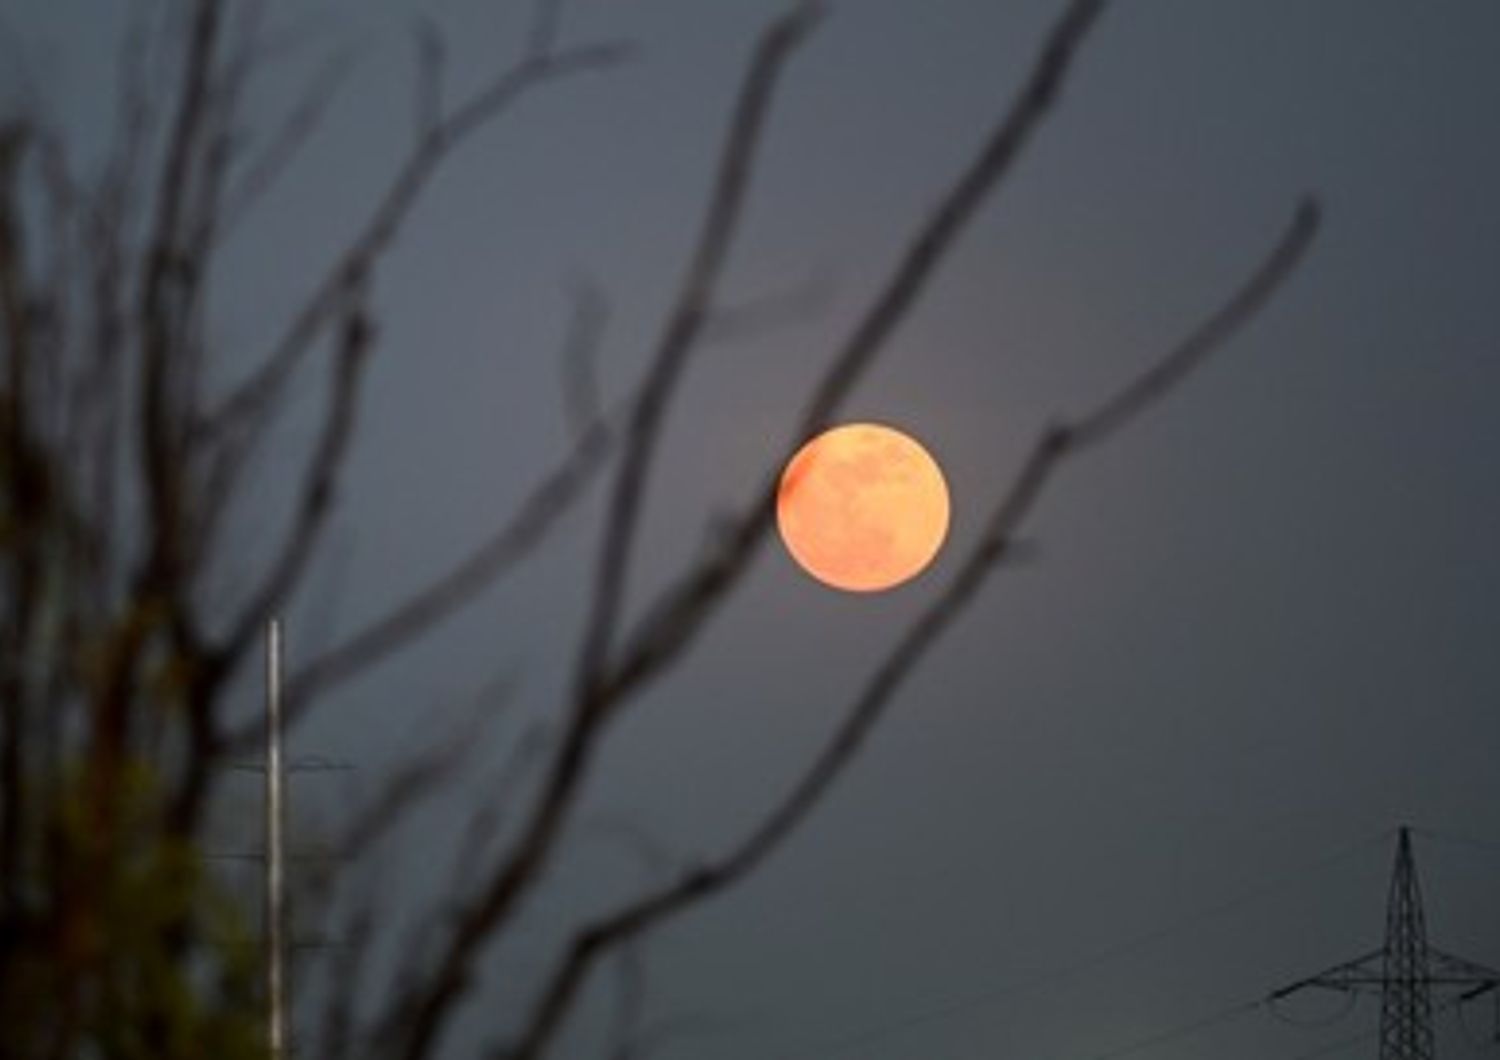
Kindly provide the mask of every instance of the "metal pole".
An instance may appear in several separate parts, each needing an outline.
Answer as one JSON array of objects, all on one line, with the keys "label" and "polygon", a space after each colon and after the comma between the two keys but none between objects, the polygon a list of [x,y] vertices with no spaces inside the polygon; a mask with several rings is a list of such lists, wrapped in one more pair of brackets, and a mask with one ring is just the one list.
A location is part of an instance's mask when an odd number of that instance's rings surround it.
[{"label": "metal pole", "polygon": [[280,620],[272,618],[266,626],[266,713],[267,717],[265,825],[265,926],[269,1054],[272,1060],[283,1060],[287,1055],[284,948],[284,849],[283,830],[284,816],[281,718],[282,636]]}]

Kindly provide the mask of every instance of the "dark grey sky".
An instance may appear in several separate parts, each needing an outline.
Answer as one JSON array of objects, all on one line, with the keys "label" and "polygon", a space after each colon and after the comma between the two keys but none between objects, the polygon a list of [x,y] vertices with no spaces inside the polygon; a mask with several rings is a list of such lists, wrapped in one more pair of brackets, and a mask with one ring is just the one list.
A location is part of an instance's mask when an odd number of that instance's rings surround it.
[{"label": "dark grey sky", "polygon": [[[575,843],[522,938],[491,961],[488,1001],[452,1037],[457,1057],[526,994],[526,972],[558,927],[630,886],[638,870],[601,835],[625,819],[685,856],[708,853],[782,789],[882,649],[941,582],[1042,420],[1087,404],[1178,336],[1262,254],[1304,189],[1323,196],[1328,220],[1311,262],[1265,317],[1151,421],[1066,473],[1032,527],[1041,559],[1000,579],[923,666],[866,754],[811,824],[749,886],[676,924],[649,947],[651,1014],[706,1016],[715,1030],[662,1051],[671,1060],[1081,1058],[1123,1047],[1379,945],[1390,841],[1363,842],[1398,821],[1500,840],[1500,665],[1494,612],[1500,593],[1500,136],[1500,7],[1491,0],[1117,4],[1092,40],[1055,120],[964,242],[847,412],[896,422],[926,440],[948,471],[956,511],[951,547],[928,578],[873,600],[824,592],[768,549],[735,607],[615,733]],[[598,276],[616,307],[600,371],[613,395],[635,378],[696,220],[724,109],[755,31],[781,5],[758,1],[581,0],[569,9],[568,37],[632,36],[645,50],[630,70],[552,90],[476,144],[443,178],[380,279],[382,344],[340,534],[317,585],[343,584],[336,624],[344,629],[482,537],[565,443],[555,352],[566,309],[560,281],[579,268]],[[975,0],[844,0],[788,77],[730,289],[747,297],[825,276],[835,295],[817,320],[708,350],[671,425],[636,584],[657,584],[785,447],[802,391],[919,216],[1004,104],[1056,3]],[[352,43],[360,62],[325,135],[235,244],[216,332],[232,357],[251,356],[371,197],[409,132],[409,14],[426,9],[449,30],[457,89],[509,54],[522,5],[473,0],[373,3],[305,4],[307,50],[270,74],[273,104],[317,56]],[[544,556],[433,645],[341,697],[296,739],[303,749],[360,760],[371,784],[384,757],[437,725],[430,705],[509,665],[525,690],[492,753],[553,707],[592,552],[591,507],[576,513]],[[97,134],[114,23],[87,0],[6,0],[5,21],[26,38],[49,102],[87,141]],[[1419,840],[1432,937],[1442,948],[1500,966],[1500,852]],[[1369,1003],[1325,1030],[1294,1029],[1258,1013],[1141,1054],[1160,1058],[1293,1056],[1376,1025]],[[397,902],[428,888],[478,784],[405,835],[385,862]],[[590,1058],[610,979],[560,1056]],[[1479,1056],[1449,1017],[1439,1042],[1445,1060]],[[294,646],[318,641],[316,601],[292,618]],[[1017,996],[1007,986],[1074,967],[1078,973]],[[1094,956],[1161,928],[1162,936],[1101,964]],[[1212,917],[1199,912],[1274,883],[1278,887]],[[1369,1038],[1338,1055],[1373,1055]]]}]

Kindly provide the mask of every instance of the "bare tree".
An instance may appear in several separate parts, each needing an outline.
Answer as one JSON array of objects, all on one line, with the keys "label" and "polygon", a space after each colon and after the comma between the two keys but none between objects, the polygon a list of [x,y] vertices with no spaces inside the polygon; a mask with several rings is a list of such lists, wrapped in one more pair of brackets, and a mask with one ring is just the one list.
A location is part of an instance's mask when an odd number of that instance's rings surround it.
[{"label": "bare tree", "polygon": [[[413,141],[355,236],[332,259],[262,358],[231,388],[210,388],[209,298],[224,234],[252,210],[315,133],[345,67],[337,60],[317,74],[276,131],[253,143],[240,132],[245,91],[275,41],[255,0],[184,0],[163,27],[143,13],[124,49],[129,56],[149,42],[171,54],[172,92],[151,94],[141,64],[123,61],[114,144],[98,172],[77,172],[61,131],[25,110],[0,127],[0,316],[5,375],[0,397],[5,589],[0,689],[0,1010],[13,1056],[258,1056],[258,1006],[245,918],[202,868],[205,816],[223,764],[257,737],[225,704],[264,623],[294,599],[329,528],[355,431],[366,368],[379,343],[372,281],[435,175],[480,131],[556,81],[617,70],[634,54],[625,42],[561,44],[557,2],[537,3],[520,57],[468,97],[448,100],[442,34],[429,22],[417,27]],[[292,674],[286,710],[294,724],[312,714],[327,691],[430,637],[535,551],[557,519],[607,471],[597,559],[559,728],[521,750],[540,778],[495,861],[467,874],[425,922],[439,942],[400,971],[389,994],[372,1004],[354,973],[379,923],[366,903],[347,897],[349,948],[334,962],[319,1043],[321,1055],[433,1056],[456,1012],[473,999],[480,957],[501,945],[577,821],[580,793],[615,724],[732,600],[772,525],[777,479],[771,467],[707,554],[687,562],[634,619],[624,606],[665,423],[696,354],[727,315],[722,285],[783,73],[826,14],[818,2],[798,2],[767,26],[752,50],[727,122],[701,225],[641,379],[615,404],[598,400],[588,366],[604,320],[602,298],[581,286],[566,352],[574,444],[480,547]],[[1260,310],[1300,262],[1317,229],[1317,207],[1306,200],[1248,278],[1180,342],[1099,404],[1045,428],[1008,489],[994,499],[982,537],[844,708],[843,720],[747,831],[723,837],[722,850],[579,926],[536,976],[533,1001],[493,1054],[519,1060],[545,1055],[601,961],[620,956],[634,997],[633,948],[656,927],[745,880],[811,815],[926,654],[1010,555],[1026,519],[1069,460],[1107,442],[1171,393]],[[830,421],[936,278],[946,257],[1050,115],[1104,0],[1072,0],[1051,28],[1015,97],[910,233],[808,394],[787,452]],[[211,597],[207,575],[229,561],[223,543],[253,457],[287,409],[294,381],[309,366],[327,373],[326,402],[295,474],[293,505],[269,562],[233,601]],[[398,767],[338,840],[357,879],[363,854],[448,777],[468,732]],[[638,1055],[649,1033],[626,1025],[619,1055]],[[495,834],[494,805],[475,809],[473,835]]]}]

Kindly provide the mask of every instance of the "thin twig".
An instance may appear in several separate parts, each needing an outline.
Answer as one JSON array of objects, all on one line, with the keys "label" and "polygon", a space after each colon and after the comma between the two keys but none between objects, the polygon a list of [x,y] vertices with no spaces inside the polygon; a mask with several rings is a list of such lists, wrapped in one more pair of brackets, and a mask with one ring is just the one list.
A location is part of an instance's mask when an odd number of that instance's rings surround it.
[{"label": "thin twig", "polygon": [[805,323],[826,309],[830,303],[833,285],[827,276],[815,275],[798,285],[765,293],[730,305],[719,305],[713,309],[704,329],[704,341],[730,342],[761,335],[772,329]]},{"label": "thin twig", "polygon": [[1243,287],[1180,344],[1145,372],[1070,427],[1057,425],[1042,432],[1009,489],[995,506],[981,538],[946,587],[885,656],[845,714],[845,718],[795,785],[736,846],[716,861],[686,874],[670,885],[627,904],[578,931],[553,972],[516,1044],[501,1054],[508,1060],[536,1060],[558,1031],[592,967],[607,954],[673,916],[725,890],[748,876],[806,820],[836,779],[844,772],[911,672],[966,607],[1006,553],[1011,541],[1063,461],[1121,430],[1176,389],[1213,352],[1239,331],[1286,281],[1309,248],[1319,220],[1316,205],[1309,199],[1301,204],[1284,236]]},{"label": "thin twig", "polygon": [[233,622],[219,650],[223,659],[237,658],[254,638],[268,616],[276,612],[299,581],[333,510],[334,498],[352,436],[362,381],[373,338],[372,326],[360,302],[362,295],[356,291],[349,294],[353,303],[346,316],[320,435],[306,466],[292,523],[266,575]]},{"label": "thin twig", "polygon": [[534,0],[530,24],[526,33],[523,48],[523,61],[536,61],[552,54],[560,34],[563,0]]},{"label": "thin twig", "polygon": [[414,149],[388,186],[359,235],[343,250],[290,323],[268,357],[252,375],[204,418],[209,434],[235,436],[261,422],[335,308],[351,276],[367,275],[388,249],[442,161],[482,127],[503,114],[530,91],[550,81],[613,67],[628,57],[629,51],[623,44],[611,43],[565,50],[545,60],[510,69],[455,109]]},{"label": "thin twig", "polygon": [[324,1005],[319,1055],[326,1060],[342,1060],[350,1054],[359,992],[368,963],[366,956],[374,939],[377,920],[377,903],[372,896],[359,903],[342,933],[342,945],[336,950],[333,966],[327,978],[329,986]]},{"label": "thin twig", "polygon": [[437,746],[412,756],[384,779],[375,800],[356,814],[337,841],[337,857],[341,862],[350,863],[362,856],[421,805],[424,799],[453,781],[462,767],[484,744],[483,736],[500,716],[513,691],[514,681],[507,674],[484,685],[475,696],[466,717]]},{"label": "thin twig", "polygon": [[458,845],[449,878],[451,892],[458,893],[465,889],[485,861],[494,840],[517,801],[517,795],[529,780],[534,767],[542,761],[551,747],[553,731],[545,722],[537,721],[529,725],[512,744],[508,757],[483,787],[484,797],[470,816]]},{"label": "thin twig", "polygon": [[[837,353],[811,397],[790,450],[821,428],[851,391],[921,295],[958,238],[990,194],[1009,173],[1055,103],[1079,47],[1102,12],[1104,0],[1074,0],[1053,27],[1019,93],[974,158],[954,182],[902,253],[893,271]],[[694,567],[668,588],[650,605],[621,651],[599,696],[617,705],[670,663],[708,625],[707,619],[743,575],[768,532],[774,515],[778,476],[774,471],[764,480],[752,505],[725,530],[719,553]]]},{"label": "thin twig", "polygon": [[609,303],[598,283],[587,275],[579,274],[566,287],[572,307],[568,332],[563,345],[560,360],[565,417],[575,439],[585,437],[604,417],[596,366],[598,354],[609,317]]},{"label": "thin twig", "polygon": [[[287,680],[285,720],[288,730],[303,721],[322,695],[432,631],[437,625],[480,598],[492,585],[543,542],[558,520],[575,502],[606,460],[613,434],[610,421],[602,420],[582,436],[557,467],[533,487],[520,507],[487,539],[434,580],[298,670]],[[239,751],[251,747],[259,737],[259,726],[250,723],[226,736],[226,746]]]},{"label": "thin twig", "polygon": [[623,455],[603,527],[594,589],[574,675],[576,704],[596,701],[625,594],[644,493],[667,412],[701,332],[737,229],[771,100],[786,61],[816,23],[821,9],[815,4],[800,4],[764,32],[738,97],[702,229],[627,427]]},{"label": "thin twig", "polygon": [[426,15],[419,15],[413,26],[413,36],[418,65],[414,99],[415,141],[419,144],[436,130],[441,122],[444,106],[443,99],[447,49],[439,24]]},{"label": "thin twig", "polygon": [[225,194],[219,238],[224,240],[251,214],[254,208],[272,189],[317,130],[353,67],[353,59],[349,53],[339,52],[325,62],[313,76],[296,103],[265,142],[259,153],[245,164],[233,186]]},{"label": "thin twig", "polygon": [[141,473],[145,487],[151,530],[139,580],[151,592],[174,582],[181,563],[185,474],[181,429],[185,410],[174,400],[175,364],[181,346],[180,319],[186,292],[177,289],[196,285],[195,263],[184,259],[184,212],[192,201],[194,170],[210,109],[211,81],[223,10],[221,0],[199,0],[194,10],[185,54],[183,80],[177,99],[178,110],[168,142],[155,205],[155,219],[144,265],[138,314],[141,337],[142,381],[138,424]]},{"label": "thin twig", "polygon": [[393,1007],[390,1032],[399,1042],[394,1052],[411,1060],[423,1056],[432,1046],[456,1001],[468,989],[471,966],[484,943],[506,922],[549,858],[585,771],[590,747],[602,714],[594,690],[624,592],[623,565],[628,560],[637,525],[642,492],[666,408],[697,338],[734,233],[772,94],[786,61],[814,23],[815,7],[800,5],[768,26],[754,50],[735,105],[700,236],[651,366],[631,408],[620,469],[606,519],[594,593],[575,673],[575,698],[568,726],[537,801],[511,852],[463,910],[432,974]]}]

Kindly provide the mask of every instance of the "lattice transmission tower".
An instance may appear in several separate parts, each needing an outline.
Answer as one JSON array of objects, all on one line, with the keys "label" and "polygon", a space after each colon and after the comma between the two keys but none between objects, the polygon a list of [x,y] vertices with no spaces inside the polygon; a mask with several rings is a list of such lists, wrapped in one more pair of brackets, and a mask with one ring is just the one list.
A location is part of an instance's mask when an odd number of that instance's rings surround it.
[{"label": "lattice transmission tower", "polygon": [[1446,953],[1428,945],[1421,893],[1408,827],[1399,828],[1395,862],[1388,894],[1384,945],[1379,949],[1274,991],[1269,998],[1274,1002],[1304,989],[1319,988],[1349,993],[1379,993],[1381,1003],[1379,1060],[1435,1060],[1433,1019],[1435,998],[1440,1008],[1461,1004],[1500,988],[1500,971]]}]

